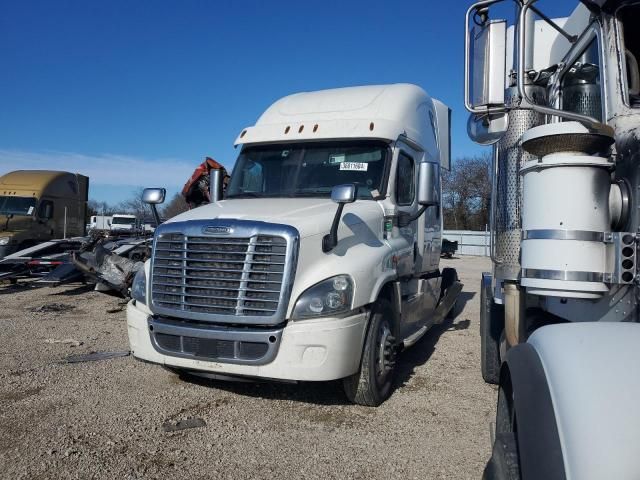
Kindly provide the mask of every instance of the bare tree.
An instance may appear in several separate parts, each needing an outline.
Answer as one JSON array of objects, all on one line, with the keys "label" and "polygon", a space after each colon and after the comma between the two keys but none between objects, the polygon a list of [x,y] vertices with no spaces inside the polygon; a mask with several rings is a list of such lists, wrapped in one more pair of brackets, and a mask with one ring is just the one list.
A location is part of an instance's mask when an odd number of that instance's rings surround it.
[{"label": "bare tree", "polygon": [[169,202],[165,204],[164,208],[162,210],[162,216],[167,219],[171,218],[175,216],[188,210],[189,208],[184,198],[180,193],[176,193]]},{"label": "bare tree", "polygon": [[111,215],[117,212],[117,208],[115,206],[111,205],[106,202],[102,201],[102,202],[92,199],[88,201],[87,206],[88,215]]},{"label": "bare tree", "polygon": [[484,154],[479,156],[461,158],[456,160],[449,172],[443,171],[442,179],[444,223],[446,229],[473,230],[484,230],[489,221],[491,186],[491,154]]},{"label": "bare tree", "polygon": [[132,197],[122,202],[118,205],[119,213],[127,213],[135,215],[139,219],[143,219],[151,215],[151,211],[148,205],[143,202],[142,199],[143,188],[138,188],[132,192]]}]

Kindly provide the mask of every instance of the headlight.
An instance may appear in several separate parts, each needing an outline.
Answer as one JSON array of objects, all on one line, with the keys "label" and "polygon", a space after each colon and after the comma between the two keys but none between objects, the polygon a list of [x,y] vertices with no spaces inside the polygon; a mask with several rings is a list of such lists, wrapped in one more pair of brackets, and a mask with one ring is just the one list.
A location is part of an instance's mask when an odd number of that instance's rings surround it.
[{"label": "headlight", "polygon": [[308,318],[329,316],[345,312],[351,310],[351,306],[353,297],[353,283],[350,277],[346,275],[340,275],[330,278],[319,283],[306,290],[298,299],[294,308],[292,319],[297,320]]},{"label": "headlight", "polygon": [[131,297],[138,302],[146,305],[146,275],[144,265],[139,269],[134,278],[131,289]]},{"label": "headlight", "polygon": [[10,240],[10,237],[3,237],[1,238],[0,239],[0,245],[5,245],[9,244]]}]

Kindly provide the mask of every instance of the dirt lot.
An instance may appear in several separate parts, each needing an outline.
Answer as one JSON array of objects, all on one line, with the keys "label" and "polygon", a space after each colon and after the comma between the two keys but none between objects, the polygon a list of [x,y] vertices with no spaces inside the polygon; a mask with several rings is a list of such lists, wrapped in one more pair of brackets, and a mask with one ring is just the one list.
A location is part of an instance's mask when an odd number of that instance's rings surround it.
[{"label": "dirt lot", "polygon": [[[124,311],[118,311],[121,300],[79,286],[33,289],[24,286],[0,287],[0,466],[3,478],[373,478],[479,478],[490,451],[490,423],[494,416],[495,390],[482,382],[479,369],[479,274],[490,267],[486,258],[464,257],[443,262],[456,267],[465,286],[462,294],[463,310],[454,320],[435,328],[400,358],[398,385],[390,400],[377,409],[347,404],[338,383],[289,385],[185,381],[157,366],[142,363],[129,356],[73,364],[64,362],[66,356],[94,352],[120,352],[128,350]],[[204,420],[205,426],[167,433],[162,425],[191,418]],[[63,311],[51,312],[33,307],[59,303]]]}]

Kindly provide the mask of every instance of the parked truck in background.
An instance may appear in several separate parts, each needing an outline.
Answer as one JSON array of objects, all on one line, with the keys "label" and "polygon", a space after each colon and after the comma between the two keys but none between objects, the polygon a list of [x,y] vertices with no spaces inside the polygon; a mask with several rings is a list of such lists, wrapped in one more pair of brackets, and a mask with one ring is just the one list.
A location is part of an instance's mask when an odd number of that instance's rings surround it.
[{"label": "parked truck in background", "polygon": [[138,233],[140,229],[136,215],[128,214],[114,214],[111,218],[111,224],[110,228],[111,232],[116,233],[128,233],[133,234]]},{"label": "parked truck in background", "polygon": [[211,204],[187,211],[156,228],[152,257],[135,278],[127,314],[129,340],[134,357],[178,371],[216,378],[258,378],[288,381],[324,381],[342,379],[347,397],[358,404],[377,406],[391,394],[397,353],[413,344],[452,309],[461,286],[453,269],[440,270],[442,219],[440,199],[440,167],[450,168],[450,109],[415,85],[398,84],[347,88],[296,94],[279,100],[263,113],[255,126],[242,130],[235,142],[242,147],[224,197],[219,174],[212,181]]},{"label": "parked truck in background", "polygon": [[102,215],[94,215],[90,217],[90,222],[88,226],[89,230],[96,230],[109,231],[111,228],[112,216]]},{"label": "parked truck in background", "polygon": [[18,170],[6,174],[0,177],[0,258],[19,250],[52,239],[84,235],[88,194],[89,178],[80,174],[58,171],[28,170]]},{"label": "parked truck in background", "polygon": [[535,0],[515,1],[516,19],[510,27],[506,20],[492,18],[490,12],[501,0],[475,2],[466,14],[465,103],[471,114],[467,127],[471,138],[482,145],[493,145],[493,174],[491,220],[491,256],[494,271],[483,275],[481,289],[481,370],[486,382],[499,384],[495,440],[484,478],[566,479],[637,478],[640,467],[637,445],[640,441],[640,416],[637,412],[637,400],[640,396],[640,332],[638,303],[637,248],[640,229],[640,70],[639,1],[583,0],[567,18],[550,19]]}]

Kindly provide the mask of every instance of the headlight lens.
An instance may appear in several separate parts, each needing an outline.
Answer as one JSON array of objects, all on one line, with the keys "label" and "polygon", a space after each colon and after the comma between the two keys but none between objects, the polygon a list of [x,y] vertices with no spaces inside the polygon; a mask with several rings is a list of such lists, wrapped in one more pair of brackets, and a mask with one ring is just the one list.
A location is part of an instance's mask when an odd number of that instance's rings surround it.
[{"label": "headlight lens", "polygon": [[10,240],[10,237],[3,237],[1,238],[0,239],[0,245],[5,245],[9,244]]},{"label": "headlight lens", "polygon": [[329,316],[349,311],[351,308],[353,297],[353,281],[348,275],[339,275],[323,281],[306,290],[298,299],[294,308],[292,319],[297,320],[309,318]]},{"label": "headlight lens", "polygon": [[131,289],[131,295],[134,300],[141,303],[146,305],[146,274],[144,266],[139,269],[134,278]]}]

